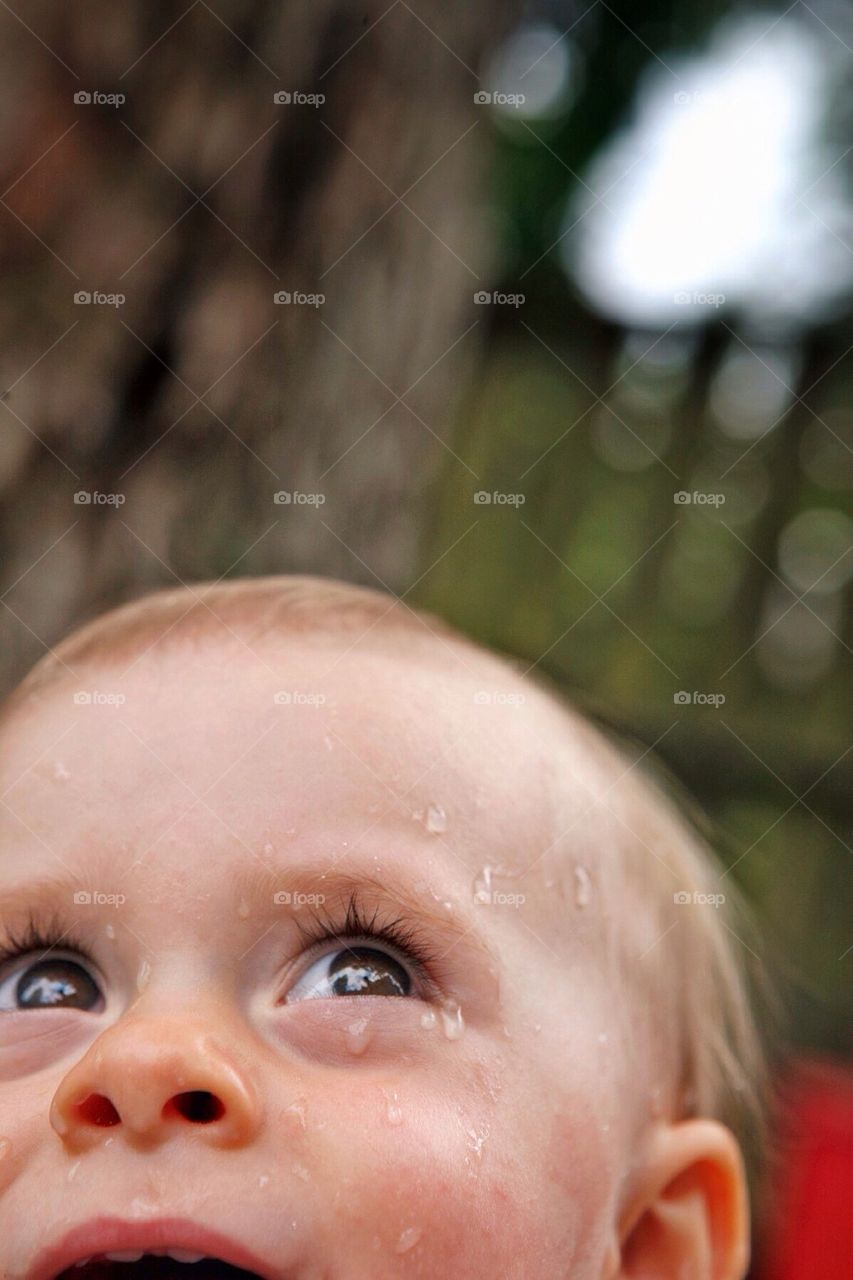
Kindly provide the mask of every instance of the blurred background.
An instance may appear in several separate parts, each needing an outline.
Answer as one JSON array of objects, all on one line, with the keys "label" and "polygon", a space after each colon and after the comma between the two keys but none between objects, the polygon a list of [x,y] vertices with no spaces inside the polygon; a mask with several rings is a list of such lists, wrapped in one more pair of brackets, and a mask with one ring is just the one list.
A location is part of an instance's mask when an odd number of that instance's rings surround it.
[{"label": "blurred background", "polygon": [[659,755],[712,816],[727,880],[745,890],[759,925],[739,942],[782,988],[793,1041],[803,1056],[839,1061],[851,1051],[851,576],[853,572],[853,7],[845,0],[745,5],[693,0],[418,3],[246,0],[179,3],[31,0],[0,7],[0,335],[0,682],[5,690],[75,622],[161,584],[283,571],[322,572],[389,589],[548,674]]}]

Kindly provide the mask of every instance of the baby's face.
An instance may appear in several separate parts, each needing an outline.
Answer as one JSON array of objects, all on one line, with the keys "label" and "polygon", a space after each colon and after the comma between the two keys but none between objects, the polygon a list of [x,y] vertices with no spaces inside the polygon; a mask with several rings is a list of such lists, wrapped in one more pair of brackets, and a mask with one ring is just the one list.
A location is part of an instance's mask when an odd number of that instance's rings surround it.
[{"label": "baby's face", "polygon": [[[60,681],[3,727],[0,782],[0,922],[18,938],[35,908],[54,946],[24,938],[25,954],[0,966],[0,1273],[9,1280],[50,1280],[79,1256],[119,1248],[182,1247],[231,1259],[273,1280],[389,1280],[396,1277],[582,1280],[610,1273],[615,1225],[639,1130],[641,1070],[626,1047],[623,1002],[601,959],[595,792],[607,786],[531,689],[463,652],[431,664],[327,638],[228,651],[209,641],[194,652],[142,657],[125,676],[108,666]],[[551,790],[557,760],[580,820],[564,838]],[[130,1223],[124,1234],[76,1235],[65,1253],[42,1252],[95,1218]]]}]

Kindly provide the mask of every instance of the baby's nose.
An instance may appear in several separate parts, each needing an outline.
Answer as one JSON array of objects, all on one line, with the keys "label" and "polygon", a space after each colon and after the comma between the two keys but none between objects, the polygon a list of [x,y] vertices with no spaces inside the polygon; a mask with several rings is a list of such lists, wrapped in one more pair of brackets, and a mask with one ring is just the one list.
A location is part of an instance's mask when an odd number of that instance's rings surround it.
[{"label": "baby's nose", "polygon": [[200,1136],[215,1146],[239,1146],[250,1142],[260,1124],[260,1102],[247,1072],[206,1027],[182,1019],[138,1018],[123,1026],[121,1021],[104,1032],[60,1083],[49,1110],[52,1126],[69,1148],[82,1148],[103,1140],[108,1131],[139,1147],[147,1146],[185,1135]]}]

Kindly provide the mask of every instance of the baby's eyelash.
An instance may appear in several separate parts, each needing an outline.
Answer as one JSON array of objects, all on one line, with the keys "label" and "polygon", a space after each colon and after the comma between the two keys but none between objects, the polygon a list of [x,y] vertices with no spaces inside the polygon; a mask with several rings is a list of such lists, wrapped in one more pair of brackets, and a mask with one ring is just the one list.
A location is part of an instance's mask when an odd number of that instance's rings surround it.
[{"label": "baby's eyelash", "polygon": [[77,952],[94,965],[93,958],[89,949],[74,929],[63,925],[61,918],[58,914],[44,914],[32,909],[25,918],[22,926],[3,925],[0,940],[0,968],[24,955],[31,953],[41,954],[57,949]]},{"label": "baby's eyelash", "polygon": [[411,963],[417,976],[426,981],[434,981],[431,971],[438,958],[417,927],[400,917],[381,920],[378,908],[368,915],[360,903],[357,893],[353,891],[349,898],[344,921],[322,907],[312,911],[312,925],[296,921],[301,935],[308,944],[316,947],[326,941],[335,941],[345,944],[348,939],[364,939],[385,943],[399,952]]}]

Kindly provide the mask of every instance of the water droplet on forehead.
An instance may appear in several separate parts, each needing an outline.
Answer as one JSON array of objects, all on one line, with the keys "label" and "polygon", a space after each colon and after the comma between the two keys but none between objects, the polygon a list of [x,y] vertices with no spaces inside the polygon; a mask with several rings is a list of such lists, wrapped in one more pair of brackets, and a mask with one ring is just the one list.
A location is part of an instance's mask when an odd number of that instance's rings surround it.
[{"label": "water droplet on forehead", "polygon": [[575,867],[574,871],[575,885],[575,899],[576,905],[580,908],[584,908],[589,904],[592,894],[592,884],[590,874],[586,867],[580,865]]},{"label": "water droplet on forehead", "polygon": [[444,832],[447,827],[447,819],[445,811],[441,806],[432,803],[428,805],[426,813],[426,828],[428,832],[436,834]]},{"label": "water droplet on forehead", "polygon": [[395,1251],[398,1255],[407,1253],[418,1244],[422,1236],[422,1230],[417,1227],[407,1227],[401,1234],[397,1242]]}]

